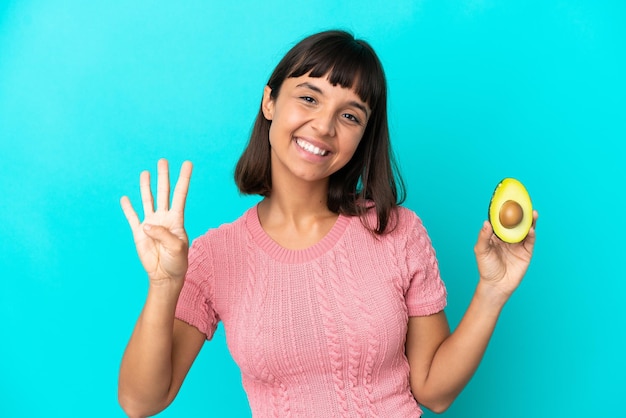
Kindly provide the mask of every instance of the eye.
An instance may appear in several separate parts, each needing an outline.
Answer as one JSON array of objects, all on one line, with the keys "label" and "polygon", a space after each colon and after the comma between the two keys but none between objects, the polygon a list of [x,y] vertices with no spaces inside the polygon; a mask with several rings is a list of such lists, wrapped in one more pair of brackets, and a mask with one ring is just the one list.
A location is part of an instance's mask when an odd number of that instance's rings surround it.
[{"label": "eye", "polygon": [[350,121],[360,125],[361,123],[359,119],[355,116],[351,114],[347,113],[346,113],[342,115],[344,118]]},{"label": "eye", "polygon": [[311,104],[315,103],[315,99],[309,96],[302,96],[299,98],[306,102]]}]

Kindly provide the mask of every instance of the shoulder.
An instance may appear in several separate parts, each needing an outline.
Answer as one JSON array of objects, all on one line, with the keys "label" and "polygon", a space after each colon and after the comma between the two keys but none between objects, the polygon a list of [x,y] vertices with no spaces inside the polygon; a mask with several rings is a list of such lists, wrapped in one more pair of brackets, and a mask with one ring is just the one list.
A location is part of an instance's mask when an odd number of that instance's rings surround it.
[{"label": "shoulder", "polygon": [[203,234],[196,238],[193,242],[193,246],[200,246],[209,247],[233,239],[233,237],[238,236],[245,232],[247,219],[251,216],[254,208],[251,208],[246,211],[238,218],[231,222],[224,223],[216,227],[210,228]]},{"label": "shoulder", "polygon": [[[384,235],[405,235],[410,230],[424,227],[421,219],[416,212],[411,209],[404,206],[396,206],[390,213],[388,228]],[[376,209],[373,205],[368,207],[368,209],[364,217],[368,225],[376,225],[377,219],[377,213]]]},{"label": "shoulder", "polygon": [[371,230],[376,226],[378,221],[376,208],[372,205],[367,207],[367,211],[361,215],[361,222],[351,222],[352,231],[360,231],[362,236],[373,239],[374,241],[392,243],[397,246],[407,246],[411,240],[428,238],[428,235],[421,219],[415,211],[403,206],[396,206],[389,215],[388,225],[385,233],[378,235]]},{"label": "shoulder", "polygon": [[394,215],[397,220],[397,225],[401,227],[410,227],[416,224],[422,224],[421,218],[417,214],[416,212],[406,207],[402,206],[399,206],[394,209]]}]

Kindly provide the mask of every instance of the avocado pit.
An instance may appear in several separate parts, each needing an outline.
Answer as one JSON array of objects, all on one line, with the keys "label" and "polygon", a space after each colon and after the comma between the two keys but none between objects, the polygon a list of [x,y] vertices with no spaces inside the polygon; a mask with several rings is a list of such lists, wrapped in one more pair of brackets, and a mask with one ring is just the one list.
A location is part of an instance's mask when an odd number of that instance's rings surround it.
[{"label": "avocado pit", "polygon": [[523,218],[524,213],[522,208],[520,204],[513,200],[507,200],[502,206],[500,210],[499,217],[500,222],[502,226],[508,229],[511,229],[519,225]]}]

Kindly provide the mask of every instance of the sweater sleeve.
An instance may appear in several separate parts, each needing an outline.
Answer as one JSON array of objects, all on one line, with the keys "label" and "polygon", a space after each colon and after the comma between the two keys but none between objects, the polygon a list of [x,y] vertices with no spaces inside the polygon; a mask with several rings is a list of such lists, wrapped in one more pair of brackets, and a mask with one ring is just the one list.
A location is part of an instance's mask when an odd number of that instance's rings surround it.
[{"label": "sweater sleeve", "polygon": [[195,327],[204,334],[209,341],[213,336],[216,329],[219,318],[214,309],[212,258],[210,254],[210,250],[201,237],[193,242],[188,254],[189,265],[182,290],[177,303],[175,317]]},{"label": "sweater sleeve", "polygon": [[429,236],[420,219],[416,215],[408,233],[407,248],[407,263],[410,283],[405,295],[409,316],[425,316],[434,314],[444,309],[447,302],[447,291],[441,278],[437,258]]}]

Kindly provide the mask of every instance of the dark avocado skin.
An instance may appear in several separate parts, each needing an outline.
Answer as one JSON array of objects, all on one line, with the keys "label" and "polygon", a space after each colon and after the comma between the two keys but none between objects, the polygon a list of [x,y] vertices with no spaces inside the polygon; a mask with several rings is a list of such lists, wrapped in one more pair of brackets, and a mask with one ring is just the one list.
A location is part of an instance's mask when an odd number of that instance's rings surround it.
[{"label": "dark avocado skin", "polygon": [[[522,241],[527,235],[532,224],[532,204],[527,191],[523,184],[519,180],[512,178],[504,178],[498,184],[493,191],[488,210],[488,217],[495,235],[501,240],[508,243],[517,243]],[[507,228],[500,224],[499,211],[501,207],[507,200],[515,200],[522,208],[523,214],[522,221],[516,226],[511,228]]]}]

